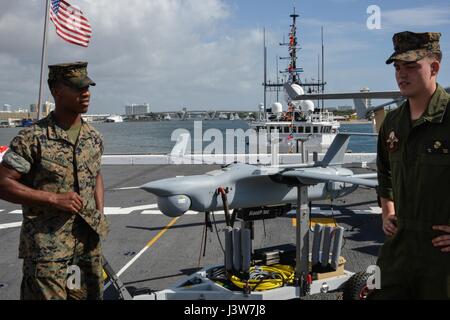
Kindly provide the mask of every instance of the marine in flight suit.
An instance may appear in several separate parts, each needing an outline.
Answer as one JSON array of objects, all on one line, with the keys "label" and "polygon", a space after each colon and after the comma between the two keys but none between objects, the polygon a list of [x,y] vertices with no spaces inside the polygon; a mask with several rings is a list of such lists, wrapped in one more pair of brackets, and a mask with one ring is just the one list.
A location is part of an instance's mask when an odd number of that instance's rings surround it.
[{"label": "marine in flight suit", "polygon": [[[378,156],[377,161],[379,185],[377,194],[386,202],[392,201],[395,214],[390,217],[385,216],[387,208],[383,207],[383,217],[385,232],[388,236],[380,252],[377,263],[381,271],[381,289],[373,292],[369,298],[376,299],[450,299],[450,96],[438,83],[424,112],[414,119],[409,99],[398,108],[388,113],[380,129],[378,140]],[[441,57],[439,42],[440,33],[424,33],[402,32],[394,35],[393,39],[395,51],[386,63],[396,62],[397,80],[401,90],[407,91],[415,79],[407,76],[408,72],[417,72],[413,69],[403,72],[400,68],[416,68],[429,67],[423,59]],[[431,68],[431,76],[437,67],[436,62]]]}]

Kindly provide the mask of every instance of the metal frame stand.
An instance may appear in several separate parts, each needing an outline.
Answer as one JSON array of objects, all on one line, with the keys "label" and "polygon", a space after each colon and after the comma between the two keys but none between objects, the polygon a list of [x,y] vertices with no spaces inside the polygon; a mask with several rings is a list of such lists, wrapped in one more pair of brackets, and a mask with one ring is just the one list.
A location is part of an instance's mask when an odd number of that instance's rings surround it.
[{"label": "metal frame stand", "polygon": [[123,283],[112,268],[104,256],[103,257],[103,269],[107,275],[111,282],[118,292],[121,300],[132,300],[133,298]]},{"label": "metal frame stand", "polygon": [[306,294],[307,286],[307,276],[309,273],[309,219],[308,205],[307,187],[303,185],[299,185],[297,188],[297,197],[296,220],[296,266],[295,268],[297,285],[299,286],[301,295]]},{"label": "metal frame stand", "polygon": [[221,265],[211,266],[205,268],[178,282],[167,289],[148,294],[136,295],[132,299],[139,300],[268,300],[279,300],[300,298],[306,295],[325,293],[336,290],[341,289],[354,273],[344,270],[344,274],[314,281],[308,281],[310,256],[309,251],[310,246],[309,242],[310,222],[307,190],[307,186],[298,184],[297,189],[298,195],[297,199],[296,220],[296,253],[295,278],[296,282],[294,286],[286,286],[270,290],[257,292],[258,291],[247,292],[230,290],[213,281],[208,278],[209,271],[221,267],[226,267]]}]

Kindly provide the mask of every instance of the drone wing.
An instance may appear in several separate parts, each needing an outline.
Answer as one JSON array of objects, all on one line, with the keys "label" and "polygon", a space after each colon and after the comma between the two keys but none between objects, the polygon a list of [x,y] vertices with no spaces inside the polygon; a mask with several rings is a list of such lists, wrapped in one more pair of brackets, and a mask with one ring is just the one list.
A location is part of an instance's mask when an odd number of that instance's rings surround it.
[{"label": "drone wing", "polygon": [[335,175],[326,173],[310,172],[306,170],[291,170],[280,173],[282,175],[288,177],[294,177],[298,179],[300,183],[307,185],[311,184],[315,184],[321,182],[326,182],[330,181],[343,182],[357,185],[361,185],[374,188],[378,186],[378,181],[374,180],[366,179],[355,176],[349,176]]}]

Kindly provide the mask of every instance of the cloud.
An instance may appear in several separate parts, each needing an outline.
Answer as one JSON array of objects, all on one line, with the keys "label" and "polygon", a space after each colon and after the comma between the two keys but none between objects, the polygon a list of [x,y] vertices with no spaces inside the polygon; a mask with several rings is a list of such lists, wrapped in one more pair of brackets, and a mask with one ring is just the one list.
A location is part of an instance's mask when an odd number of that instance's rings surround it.
[{"label": "cloud", "polygon": [[[262,27],[237,26],[240,16],[230,0],[139,0],[117,1],[99,0],[69,0],[73,4],[79,6],[90,20],[93,30],[92,42],[88,48],[82,48],[66,43],[56,35],[53,24],[49,25],[49,64],[81,60],[89,61],[89,73],[98,84],[93,90],[91,113],[123,113],[126,103],[149,103],[154,110],[179,110],[183,107],[194,109],[256,109],[262,98],[263,61],[262,46]],[[369,85],[375,89],[392,89],[391,73],[375,76],[392,50],[390,28],[402,28],[411,23],[415,25],[445,23],[450,15],[449,9],[426,6],[420,8],[389,11],[382,10],[382,30],[368,31],[365,22],[365,10],[352,17],[335,16],[330,20],[321,20],[313,16],[299,20],[299,35],[302,48],[299,59],[299,65],[304,67],[307,78],[317,77],[317,56],[320,52],[320,26],[324,25],[327,90],[332,91]],[[44,8],[42,0],[3,1],[0,6],[0,103],[25,106],[36,102],[38,93]],[[282,57],[287,55],[286,47],[279,48],[278,44],[287,30],[288,21],[284,20],[280,26],[268,22],[266,32],[269,54],[269,77],[275,74],[275,53]],[[443,66],[442,75],[448,84],[448,63]],[[279,63],[280,70],[285,67],[285,60]],[[441,46],[446,47],[445,34]],[[255,21],[254,26],[261,25],[261,21]],[[283,30],[279,34],[271,30]]]},{"label": "cloud", "polygon": [[[261,89],[262,59],[262,30],[254,29],[237,30],[225,25],[231,13],[225,1],[219,0],[136,0],[124,1],[91,0],[79,1],[71,0],[72,5],[78,5],[90,21],[93,31],[91,45],[86,49],[67,44],[55,34],[53,26],[50,22],[48,64],[80,60],[89,61],[89,72],[98,84],[93,90],[92,106],[90,112],[111,112],[124,113],[124,104],[147,102],[157,110],[178,109],[182,107],[207,108],[214,105],[224,108],[258,104]],[[0,49],[0,64],[10,67],[0,77],[0,84],[4,84],[0,90],[0,103],[29,105],[37,99],[43,18],[39,14],[44,8],[37,2],[32,0],[32,11],[21,4],[2,6],[0,18],[0,40],[7,44]],[[237,94],[241,94],[245,99],[238,100]],[[22,86],[26,78],[27,87]]]},{"label": "cloud", "polygon": [[398,27],[405,28],[413,28],[417,31],[417,28],[442,26],[450,24],[450,7],[436,6],[425,6],[421,7],[409,8],[385,11],[381,11],[382,22],[383,28],[393,29]]}]

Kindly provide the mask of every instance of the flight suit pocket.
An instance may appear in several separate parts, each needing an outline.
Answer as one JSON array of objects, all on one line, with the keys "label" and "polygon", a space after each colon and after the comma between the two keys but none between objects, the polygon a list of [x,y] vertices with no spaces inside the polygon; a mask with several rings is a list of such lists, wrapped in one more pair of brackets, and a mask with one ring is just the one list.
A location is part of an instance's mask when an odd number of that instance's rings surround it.
[{"label": "flight suit pocket", "polygon": [[431,154],[425,153],[420,155],[419,162],[420,164],[430,166],[450,166],[450,154]]},{"label": "flight suit pocket", "polygon": [[449,216],[448,211],[447,200],[449,195],[448,191],[450,190],[450,155],[442,154],[432,154],[424,153],[419,156],[417,171],[415,178],[415,187],[417,194],[423,195],[423,199],[417,202],[417,212],[427,213],[427,216],[423,219],[430,221],[447,221]]}]

